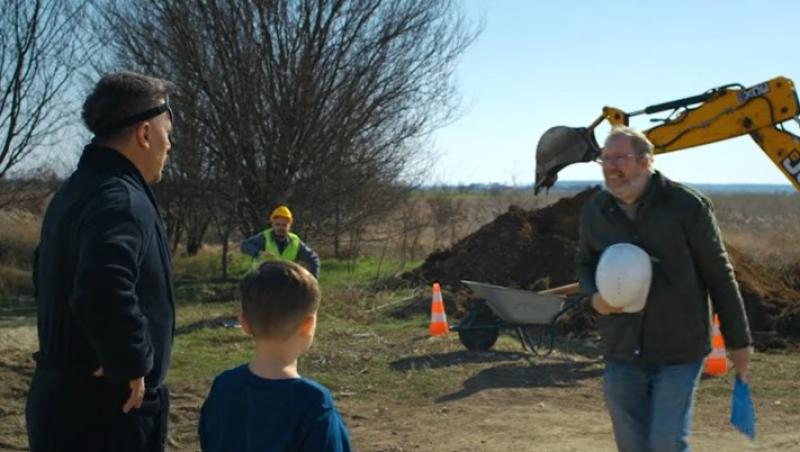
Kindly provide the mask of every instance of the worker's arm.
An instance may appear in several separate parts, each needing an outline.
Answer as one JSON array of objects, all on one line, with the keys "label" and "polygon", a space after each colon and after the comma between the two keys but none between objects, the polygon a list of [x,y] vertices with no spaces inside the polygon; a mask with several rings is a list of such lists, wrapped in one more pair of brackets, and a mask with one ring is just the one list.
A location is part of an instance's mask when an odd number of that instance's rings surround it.
[{"label": "worker's arm", "polygon": [[297,259],[304,263],[307,269],[318,279],[320,272],[320,260],[317,254],[304,242],[300,241]]},{"label": "worker's arm", "polygon": [[704,198],[699,198],[694,210],[688,218],[687,232],[688,242],[700,274],[709,292],[714,309],[720,320],[720,328],[731,355],[735,371],[739,378],[746,382],[752,351],[752,340],[742,297],[735,279],[733,268],[729,261],[713,211],[710,201]]},{"label": "worker's arm", "polygon": [[610,306],[600,295],[596,285],[595,276],[597,264],[599,259],[598,253],[590,244],[589,236],[590,234],[589,226],[592,222],[591,217],[593,214],[588,206],[582,209],[581,218],[579,228],[579,249],[576,261],[580,289],[580,293],[591,296],[590,303],[592,307],[598,314],[602,315],[617,314],[623,312],[621,308]]},{"label": "worker's arm", "polygon": [[249,256],[254,258],[258,257],[259,253],[265,249],[265,238],[263,233],[259,233],[248,238],[242,241],[240,245],[240,249],[242,253]]},{"label": "worker's arm", "polygon": [[598,253],[590,246],[589,233],[589,227],[591,223],[589,208],[587,204],[582,210],[579,226],[579,247],[578,254],[576,258],[577,274],[581,293],[587,295],[592,295],[598,292],[595,281],[595,273],[598,260]]},{"label": "worker's arm", "polygon": [[708,290],[715,311],[719,316],[722,333],[728,347],[734,350],[750,346],[752,342],[742,297],[735,279],[733,267],[729,261],[710,202],[703,198],[699,198],[687,217],[686,232],[689,246],[699,273]]}]

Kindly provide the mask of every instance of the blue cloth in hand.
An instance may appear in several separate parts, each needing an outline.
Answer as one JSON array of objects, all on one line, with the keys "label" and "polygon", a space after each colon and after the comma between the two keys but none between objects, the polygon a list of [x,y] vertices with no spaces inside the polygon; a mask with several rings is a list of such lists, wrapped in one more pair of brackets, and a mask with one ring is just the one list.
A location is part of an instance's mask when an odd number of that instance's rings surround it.
[{"label": "blue cloth in hand", "polygon": [[737,430],[746,435],[753,441],[755,437],[755,414],[752,400],[748,384],[741,381],[737,375],[735,382],[732,397],[730,422]]}]

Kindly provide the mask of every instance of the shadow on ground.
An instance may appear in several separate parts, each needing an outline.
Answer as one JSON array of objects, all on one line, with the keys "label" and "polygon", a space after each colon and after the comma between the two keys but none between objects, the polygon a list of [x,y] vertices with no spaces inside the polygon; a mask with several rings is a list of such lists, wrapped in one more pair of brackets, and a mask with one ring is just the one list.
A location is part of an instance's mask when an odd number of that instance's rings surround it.
[{"label": "shadow on ground", "polygon": [[16,373],[20,376],[28,379],[32,378],[34,369],[34,364],[32,359],[26,360],[20,360],[19,362],[7,361],[4,359],[0,359],[0,370],[5,370]]},{"label": "shadow on ground", "polygon": [[483,370],[463,381],[463,388],[453,393],[445,395],[436,399],[436,403],[448,402],[465,398],[486,389],[553,387],[559,388],[576,386],[580,381],[599,377],[603,372],[602,366],[596,362],[581,362],[566,361],[560,362],[531,363],[531,365],[520,365],[513,363],[509,363]]},{"label": "shadow on ground", "polygon": [[218,317],[211,319],[204,319],[176,328],[175,335],[181,335],[191,333],[198,330],[206,328],[240,328],[237,316],[226,316],[224,317]]},{"label": "shadow on ground", "polygon": [[495,351],[481,352],[458,351],[438,354],[429,354],[422,356],[404,358],[390,363],[390,369],[397,371],[404,371],[424,369],[433,369],[470,364],[501,362],[527,360],[531,356],[525,353],[507,352],[493,352]]}]

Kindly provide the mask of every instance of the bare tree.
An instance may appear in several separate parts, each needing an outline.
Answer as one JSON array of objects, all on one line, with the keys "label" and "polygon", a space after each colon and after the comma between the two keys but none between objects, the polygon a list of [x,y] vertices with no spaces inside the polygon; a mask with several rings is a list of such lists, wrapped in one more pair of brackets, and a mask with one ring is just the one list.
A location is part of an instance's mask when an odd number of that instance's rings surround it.
[{"label": "bare tree", "polygon": [[[434,249],[440,246],[452,246],[455,242],[461,238],[460,232],[463,221],[468,217],[466,210],[467,207],[463,197],[459,197],[449,196],[445,193],[433,193],[426,197],[426,201],[432,217],[433,221],[434,240],[433,245]],[[447,242],[444,242],[445,234],[449,236]]]},{"label": "bare tree", "polygon": [[419,205],[412,200],[404,200],[399,206],[398,215],[400,227],[400,236],[399,253],[402,267],[408,261],[414,261],[422,250],[421,249],[420,243],[423,232],[430,226],[430,221],[425,214],[420,212]]},{"label": "bare tree", "polygon": [[264,209],[278,200],[289,202],[303,232],[325,238],[342,237],[341,231],[362,226],[364,217],[385,214],[399,198],[380,200],[378,195],[403,195],[398,189],[419,155],[421,138],[453,118],[457,105],[452,77],[457,58],[477,34],[464,22],[455,2],[448,0],[286,0],[260,1],[218,0],[193,1],[157,0],[134,3],[111,1],[104,10],[119,63],[167,75],[180,87],[174,99],[181,119],[175,133],[179,147],[187,126],[199,130],[198,146],[181,152],[197,152],[206,167],[214,167],[213,183],[204,185],[237,201],[234,211],[242,233],[249,233],[264,227]]},{"label": "bare tree", "polygon": [[17,167],[39,146],[47,145],[49,137],[61,130],[68,122],[67,109],[70,83],[79,66],[89,57],[80,33],[85,6],[83,2],[67,0],[0,0],[3,12],[0,16],[0,179],[7,177],[10,171]]},{"label": "bare tree", "polygon": [[16,209],[41,214],[44,210],[51,196],[57,189],[62,181],[52,169],[41,167],[18,172],[13,178],[0,179],[0,210],[10,205]]}]

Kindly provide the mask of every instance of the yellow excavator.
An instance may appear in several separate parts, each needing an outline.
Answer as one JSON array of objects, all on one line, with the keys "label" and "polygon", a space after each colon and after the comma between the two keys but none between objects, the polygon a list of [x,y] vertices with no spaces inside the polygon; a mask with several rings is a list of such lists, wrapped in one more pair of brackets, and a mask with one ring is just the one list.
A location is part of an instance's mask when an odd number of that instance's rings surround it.
[{"label": "yellow excavator", "polygon": [[602,113],[592,124],[585,128],[576,128],[561,126],[551,128],[543,134],[537,146],[535,193],[553,186],[561,169],[573,163],[594,161],[600,154],[600,148],[594,136],[594,129],[605,120],[613,126],[629,124],[629,118],[639,115],[671,111],[662,124],[644,131],[654,146],[654,154],[660,154],[685,149],[749,134],[798,191],[800,191],[800,137],[784,129],[782,123],[793,119],[800,124],[798,117],[800,107],[793,82],[785,77],[778,77],[748,88],[738,84],[730,84],[709,90],[702,94],[655,105],[627,113],[617,108],[604,107]]}]

